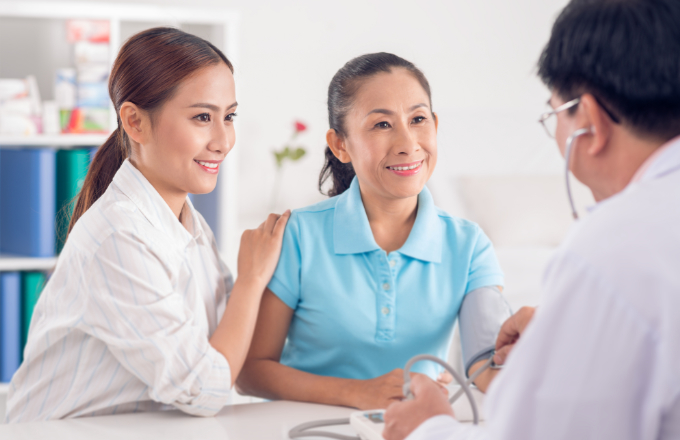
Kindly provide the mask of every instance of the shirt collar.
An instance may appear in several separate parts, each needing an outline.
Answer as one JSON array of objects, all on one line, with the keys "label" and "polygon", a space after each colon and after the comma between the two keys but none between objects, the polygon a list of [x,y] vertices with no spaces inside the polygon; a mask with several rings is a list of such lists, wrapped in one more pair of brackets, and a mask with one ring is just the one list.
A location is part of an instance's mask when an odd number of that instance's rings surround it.
[{"label": "shirt collar", "polygon": [[137,168],[136,169],[127,158],[116,173],[112,181],[135,205],[153,226],[167,234],[184,247],[194,238],[198,238],[201,232],[200,224],[197,218],[195,210],[188,197],[182,209],[182,222],[180,223],[168,205],[158,192]]},{"label": "shirt collar", "polygon": [[680,135],[657,149],[643,164],[638,170],[630,183],[632,184],[654,179],[663,176],[680,168]]},{"label": "shirt collar", "polygon": [[[369,252],[380,249],[373,236],[364,206],[362,201],[358,179],[354,177],[350,186],[344,193],[339,196],[335,206],[333,232],[335,254],[353,254]],[[432,196],[425,186],[418,196],[418,209],[415,222],[406,242],[397,252],[421,260],[437,263],[441,262],[442,246],[442,227]]]}]

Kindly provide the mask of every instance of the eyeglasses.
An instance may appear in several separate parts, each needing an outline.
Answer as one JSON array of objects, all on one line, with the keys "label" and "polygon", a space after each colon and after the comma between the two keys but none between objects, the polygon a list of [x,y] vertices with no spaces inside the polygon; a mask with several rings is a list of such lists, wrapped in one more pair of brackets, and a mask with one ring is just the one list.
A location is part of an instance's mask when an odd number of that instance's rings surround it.
[{"label": "eyeglasses", "polygon": [[[582,99],[579,97],[568,102],[554,109],[550,108],[550,110],[542,114],[538,122],[541,123],[549,137],[554,139],[556,135],[557,122],[556,114],[569,109],[579,104]],[[595,99],[600,106],[614,123],[619,125],[620,119],[605,106],[599,98],[595,97]]]},{"label": "eyeglasses", "polygon": [[557,124],[557,118],[552,116],[555,116],[556,114],[574,107],[579,104],[581,99],[579,97],[568,102],[556,108],[546,112],[542,114],[538,121],[543,126],[547,133],[551,138],[555,138],[556,134]]}]

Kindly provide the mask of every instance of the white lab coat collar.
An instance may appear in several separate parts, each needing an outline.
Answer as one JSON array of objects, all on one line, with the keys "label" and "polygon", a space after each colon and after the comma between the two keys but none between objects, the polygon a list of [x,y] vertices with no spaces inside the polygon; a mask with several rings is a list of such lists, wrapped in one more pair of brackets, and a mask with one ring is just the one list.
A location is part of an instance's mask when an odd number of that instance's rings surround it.
[{"label": "white lab coat collar", "polygon": [[[623,194],[633,190],[641,184],[680,170],[680,136],[659,147],[658,154],[653,154],[640,168],[632,180],[619,194]],[[616,196],[615,195],[586,208],[589,213],[591,213]]]},{"label": "white lab coat collar", "polygon": [[[659,148],[659,154],[650,157],[649,162],[645,164],[640,168],[644,170],[638,181],[639,182],[655,179],[676,171],[680,170],[680,135]],[[638,182],[632,182],[633,184]]]}]

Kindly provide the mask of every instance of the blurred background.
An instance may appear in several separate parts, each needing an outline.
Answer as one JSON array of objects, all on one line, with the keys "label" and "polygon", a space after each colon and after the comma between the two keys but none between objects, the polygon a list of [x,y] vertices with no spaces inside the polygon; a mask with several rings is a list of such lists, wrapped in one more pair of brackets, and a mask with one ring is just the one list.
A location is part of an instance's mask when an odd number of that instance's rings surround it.
[{"label": "blurred background", "polygon": [[[17,282],[25,297],[37,297],[43,279],[29,277],[52,268],[60,248],[55,219],[79,189],[89,158],[116,123],[105,92],[108,69],[123,41],[136,32],[158,25],[175,25],[212,41],[234,62],[238,104],[237,142],[213,194],[193,198],[217,234],[221,251],[234,272],[238,240],[243,229],[259,226],[269,212],[298,208],[323,200],[318,185],[327,128],[326,91],[333,74],[349,59],[368,52],[388,51],[414,62],[430,80],[434,108],[440,119],[438,138],[439,162],[429,186],[438,205],[452,214],[477,221],[491,238],[507,276],[506,295],[513,308],[540,302],[539,281],[544,266],[572,223],[564,186],[563,162],[555,145],[536,121],[545,110],[549,93],[536,76],[535,66],[555,18],[567,0],[430,0],[421,2],[369,0],[259,0],[246,2],[229,0],[146,0],[142,2],[50,1],[0,1],[0,232],[0,274],[24,274],[5,283]],[[28,220],[17,217],[22,208],[28,218],[44,210],[43,232],[20,232]],[[36,175],[36,192],[24,195],[16,178]],[[574,192],[580,210],[593,203],[589,192],[578,184]],[[277,160],[274,153],[286,146],[305,149],[303,154]],[[31,249],[11,238],[21,234],[40,238]],[[23,325],[31,312],[23,309]]]}]

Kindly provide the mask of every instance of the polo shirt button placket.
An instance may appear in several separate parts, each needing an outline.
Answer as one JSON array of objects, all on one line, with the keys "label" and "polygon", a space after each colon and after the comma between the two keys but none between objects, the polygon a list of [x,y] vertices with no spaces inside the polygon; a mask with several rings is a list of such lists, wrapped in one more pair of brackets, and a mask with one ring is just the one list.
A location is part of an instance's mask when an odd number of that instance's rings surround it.
[{"label": "polo shirt button placket", "polygon": [[394,339],[394,324],[395,322],[394,315],[395,275],[393,269],[396,265],[396,260],[388,258],[386,253],[382,252],[378,257],[377,263],[379,268],[378,272],[382,278],[380,286],[381,291],[378,295],[378,327],[377,331],[378,339],[386,342]]}]

